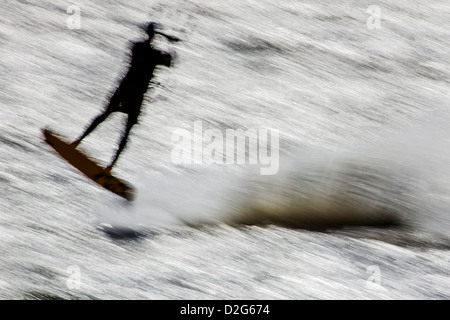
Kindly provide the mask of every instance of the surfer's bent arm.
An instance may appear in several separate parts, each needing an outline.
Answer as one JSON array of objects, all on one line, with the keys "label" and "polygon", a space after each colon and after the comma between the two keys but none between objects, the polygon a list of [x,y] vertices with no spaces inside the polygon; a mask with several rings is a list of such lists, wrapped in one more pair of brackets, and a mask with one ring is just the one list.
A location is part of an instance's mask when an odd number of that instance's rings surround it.
[{"label": "surfer's bent arm", "polygon": [[168,53],[164,52],[161,52],[160,54],[159,61],[158,65],[159,64],[163,65],[167,67],[171,67],[172,60],[172,56]]}]

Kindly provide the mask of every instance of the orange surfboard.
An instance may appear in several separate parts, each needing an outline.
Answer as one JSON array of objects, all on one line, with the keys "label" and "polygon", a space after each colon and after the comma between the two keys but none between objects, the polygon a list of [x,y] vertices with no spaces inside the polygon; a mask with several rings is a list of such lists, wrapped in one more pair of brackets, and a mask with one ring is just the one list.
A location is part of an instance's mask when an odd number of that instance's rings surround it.
[{"label": "orange surfboard", "polygon": [[47,129],[43,129],[44,140],[64,159],[70,164],[77,169],[94,182],[106,189],[130,201],[134,199],[135,189],[126,182],[112,175],[90,158],[79,150],[71,146],[69,142],[65,141],[62,137],[54,133]]}]

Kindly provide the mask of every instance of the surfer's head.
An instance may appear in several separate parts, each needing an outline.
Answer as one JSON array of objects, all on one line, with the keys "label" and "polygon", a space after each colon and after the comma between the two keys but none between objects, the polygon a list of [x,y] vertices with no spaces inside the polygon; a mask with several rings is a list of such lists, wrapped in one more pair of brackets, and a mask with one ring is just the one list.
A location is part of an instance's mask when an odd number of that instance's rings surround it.
[{"label": "surfer's head", "polygon": [[156,23],[152,22],[151,22],[147,24],[146,28],[146,32],[150,40],[152,40],[155,34]]}]

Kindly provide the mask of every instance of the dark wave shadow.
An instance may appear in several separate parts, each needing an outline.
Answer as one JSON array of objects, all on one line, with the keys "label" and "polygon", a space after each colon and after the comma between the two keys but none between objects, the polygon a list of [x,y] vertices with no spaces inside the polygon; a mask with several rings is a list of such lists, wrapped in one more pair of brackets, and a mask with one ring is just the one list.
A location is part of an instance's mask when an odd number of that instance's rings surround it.
[{"label": "dark wave shadow", "polygon": [[145,238],[154,238],[159,234],[151,230],[146,229],[129,227],[125,226],[116,226],[109,224],[102,223],[96,228],[101,231],[112,240],[125,240],[123,241],[132,240],[136,241],[141,240]]}]

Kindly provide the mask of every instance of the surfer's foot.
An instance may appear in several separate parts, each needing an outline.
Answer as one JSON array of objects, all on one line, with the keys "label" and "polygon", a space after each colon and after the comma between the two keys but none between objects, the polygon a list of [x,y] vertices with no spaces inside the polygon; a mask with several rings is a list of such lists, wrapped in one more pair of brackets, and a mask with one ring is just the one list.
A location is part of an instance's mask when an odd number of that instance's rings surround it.
[{"label": "surfer's foot", "polygon": [[81,141],[80,140],[76,140],[70,144],[71,147],[76,148],[77,148]]},{"label": "surfer's foot", "polygon": [[111,165],[107,167],[104,169],[108,174],[110,174],[111,171],[113,166]]}]

